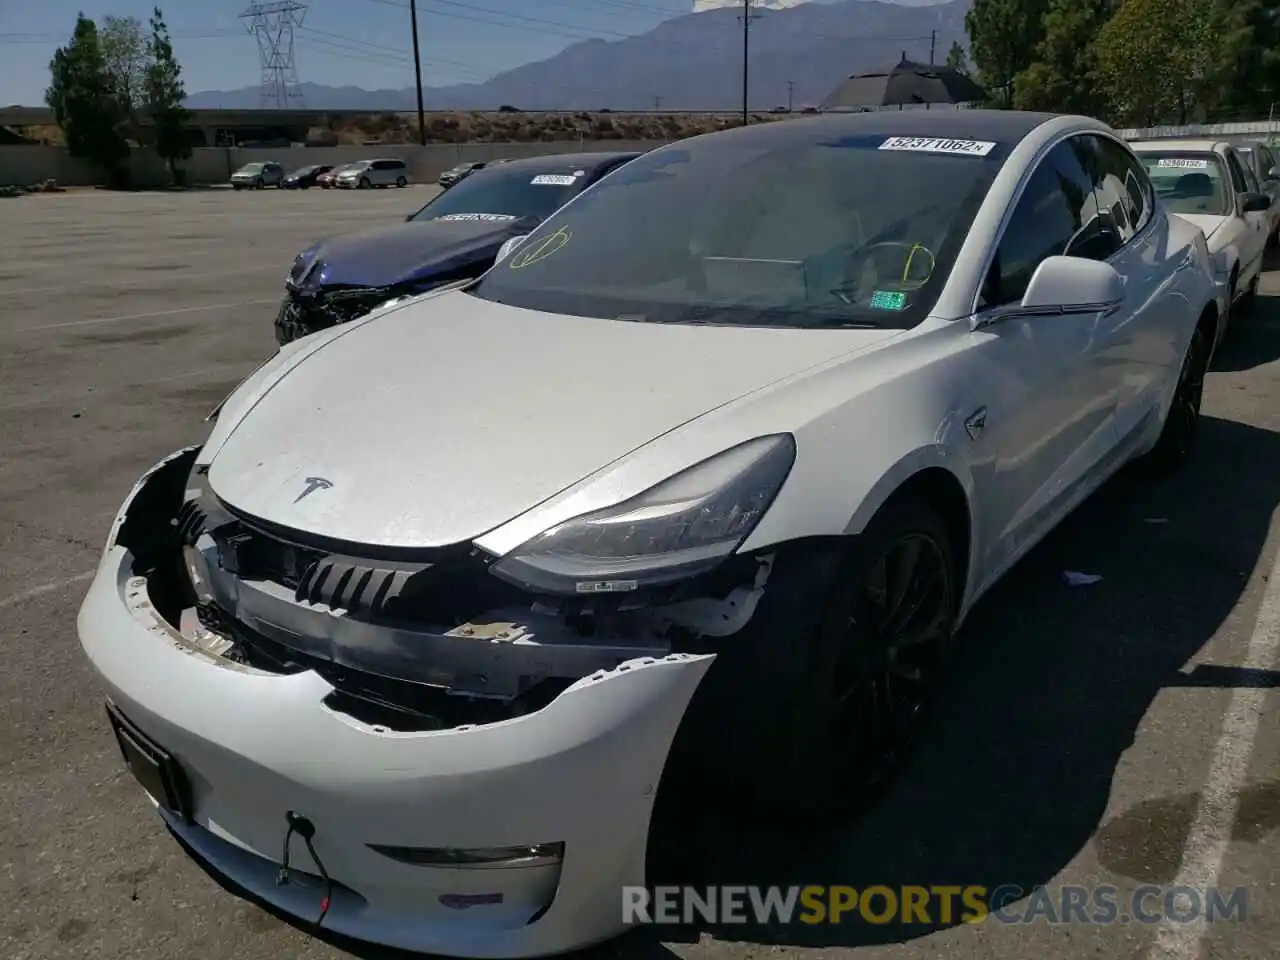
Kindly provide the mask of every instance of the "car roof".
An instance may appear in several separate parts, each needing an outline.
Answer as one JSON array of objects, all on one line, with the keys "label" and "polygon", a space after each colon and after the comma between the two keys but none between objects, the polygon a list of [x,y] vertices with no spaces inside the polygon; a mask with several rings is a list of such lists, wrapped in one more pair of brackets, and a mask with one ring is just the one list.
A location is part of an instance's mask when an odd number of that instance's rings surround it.
[{"label": "car roof", "polygon": [[789,141],[815,140],[827,136],[856,136],[860,135],[920,137],[988,141],[1012,146],[1043,124],[1061,115],[1026,111],[970,109],[901,111],[886,110],[849,113],[827,113],[730,129],[702,135],[680,142],[682,146],[693,146],[700,142],[741,142],[744,148],[783,144]]},{"label": "car roof", "polygon": [[1136,152],[1147,150],[1167,150],[1187,152],[1217,152],[1219,148],[1233,146],[1228,141],[1209,139],[1149,139],[1129,141],[1130,147]]},{"label": "car roof", "polygon": [[496,167],[504,171],[524,171],[532,173],[540,173],[564,171],[572,172],[579,169],[592,170],[617,162],[633,159],[643,154],[636,151],[615,151],[611,152],[588,152],[546,155],[532,158],[512,159]]}]

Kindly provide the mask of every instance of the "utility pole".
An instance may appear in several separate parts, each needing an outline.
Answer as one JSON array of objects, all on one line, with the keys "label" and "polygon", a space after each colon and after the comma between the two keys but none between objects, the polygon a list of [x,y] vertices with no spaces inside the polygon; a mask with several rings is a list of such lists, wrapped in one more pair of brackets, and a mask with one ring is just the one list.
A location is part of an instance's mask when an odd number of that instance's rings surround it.
[{"label": "utility pole", "polygon": [[788,92],[788,113],[792,112],[793,108],[793,102],[794,80],[787,80]]},{"label": "utility pole", "polygon": [[748,105],[749,87],[749,29],[751,21],[760,15],[752,10],[752,0],[742,0],[743,6],[743,12],[740,18],[743,24],[742,91],[742,121],[744,128],[749,122],[749,109]]},{"label": "utility pole", "polygon": [[419,41],[416,8],[416,0],[410,0],[411,27],[413,38],[413,47],[415,66],[419,136],[420,145],[425,146],[427,142],[425,126],[425,114],[423,102],[423,96]]},{"label": "utility pole", "polygon": [[930,43],[930,50],[929,61],[930,65],[935,64],[936,40],[936,29],[931,30]]}]

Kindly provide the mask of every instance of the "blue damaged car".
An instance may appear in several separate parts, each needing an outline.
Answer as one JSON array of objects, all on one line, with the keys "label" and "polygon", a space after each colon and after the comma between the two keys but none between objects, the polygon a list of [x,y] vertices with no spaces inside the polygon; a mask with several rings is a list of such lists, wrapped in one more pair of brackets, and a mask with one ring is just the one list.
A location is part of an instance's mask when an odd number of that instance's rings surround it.
[{"label": "blue damaged car", "polygon": [[526,235],[553,212],[613,170],[641,154],[633,151],[564,154],[511,161],[482,170],[437,196],[402,222],[319,241],[298,254],[287,278],[285,296],[275,320],[276,340],[281,345],[320,330],[359,318],[388,301],[419,294],[442,285],[477,277],[492,265],[506,241]]}]

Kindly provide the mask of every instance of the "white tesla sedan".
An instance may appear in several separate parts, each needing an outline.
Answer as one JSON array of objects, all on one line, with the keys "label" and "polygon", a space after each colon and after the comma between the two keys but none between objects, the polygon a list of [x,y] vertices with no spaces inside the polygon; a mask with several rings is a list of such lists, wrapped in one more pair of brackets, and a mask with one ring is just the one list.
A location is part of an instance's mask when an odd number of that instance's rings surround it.
[{"label": "white tesla sedan", "polygon": [[1165,211],[1140,163],[1107,126],[1085,119],[1001,111],[835,114],[682,140],[633,161],[569,203],[477,282],[421,296],[285,347],[226,399],[209,438],[149,470],[123,503],[77,623],[81,642],[109,695],[108,713],[125,757],[171,829],[217,873],[287,912],[357,938],[450,956],[539,956],[606,939],[622,930],[621,886],[642,884],[654,796],[684,782],[823,809],[887,779],[921,728],[950,636],[994,581],[1120,466],[1144,454],[1169,467],[1189,452],[1219,318],[1204,234]]}]

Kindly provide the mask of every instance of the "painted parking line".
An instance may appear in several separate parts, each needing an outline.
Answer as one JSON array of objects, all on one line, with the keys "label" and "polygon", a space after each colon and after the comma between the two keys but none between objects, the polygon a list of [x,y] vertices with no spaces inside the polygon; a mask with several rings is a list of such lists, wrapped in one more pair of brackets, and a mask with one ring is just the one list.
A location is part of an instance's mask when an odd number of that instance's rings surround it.
[{"label": "painted parking line", "polygon": [[239,307],[260,305],[279,302],[279,297],[246,301],[179,308],[165,310],[89,319],[1,330],[0,335],[36,332],[90,326],[209,311],[233,309]]},{"label": "painted parking line", "polygon": [[[1233,690],[1200,799],[1184,850],[1181,865],[1174,886],[1204,891],[1217,885],[1239,808],[1241,791],[1246,782],[1268,690],[1260,687],[1238,687]],[[1280,649],[1280,550],[1274,558],[1242,667],[1262,671],[1275,670]],[[1193,922],[1179,922],[1167,916],[1160,926],[1147,960],[1199,960],[1207,925],[1205,911],[1200,911]]]}]

